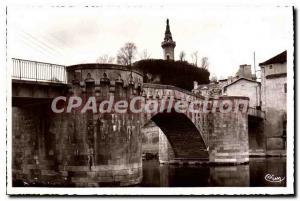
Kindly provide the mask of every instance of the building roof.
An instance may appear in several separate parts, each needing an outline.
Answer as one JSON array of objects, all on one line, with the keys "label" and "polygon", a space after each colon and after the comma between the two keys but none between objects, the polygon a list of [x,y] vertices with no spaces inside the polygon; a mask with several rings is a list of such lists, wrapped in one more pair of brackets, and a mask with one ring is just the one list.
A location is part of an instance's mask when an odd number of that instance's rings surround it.
[{"label": "building roof", "polygon": [[241,80],[244,80],[252,82],[259,84],[261,83],[254,80],[249,79],[242,77],[238,79],[223,87],[225,90],[225,88],[238,82]]},{"label": "building roof", "polygon": [[273,57],[266,61],[259,64],[260,66],[265,65],[273,64],[278,63],[285,63],[287,60],[287,51],[285,51]]}]

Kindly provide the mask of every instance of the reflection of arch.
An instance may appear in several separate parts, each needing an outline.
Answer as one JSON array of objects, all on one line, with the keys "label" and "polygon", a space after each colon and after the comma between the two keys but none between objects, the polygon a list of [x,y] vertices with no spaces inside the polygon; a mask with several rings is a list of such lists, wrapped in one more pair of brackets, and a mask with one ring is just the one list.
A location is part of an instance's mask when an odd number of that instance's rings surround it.
[{"label": "reflection of arch", "polygon": [[201,135],[198,130],[194,124],[185,114],[181,113],[177,113],[173,111],[169,113],[158,113],[150,119],[160,128],[167,138],[171,145],[175,154],[175,158],[194,159],[208,159],[208,155],[207,148],[203,139]]}]

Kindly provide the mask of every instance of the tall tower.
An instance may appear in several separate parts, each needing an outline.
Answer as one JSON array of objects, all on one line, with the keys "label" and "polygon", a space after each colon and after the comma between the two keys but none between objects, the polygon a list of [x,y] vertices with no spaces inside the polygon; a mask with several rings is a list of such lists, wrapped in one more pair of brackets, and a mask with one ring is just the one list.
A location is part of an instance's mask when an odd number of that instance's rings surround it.
[{"label": "tall tower", "polygon": [[169,23],[169,19],[167,19],[166,24],[166,28],[164,40],[161,44],[161,46],[163,49],[164,55],[164,59],[167,60],[174,60],[174,49],[176,45],[175,41],[173,41],[172,36],[170,29]]}]

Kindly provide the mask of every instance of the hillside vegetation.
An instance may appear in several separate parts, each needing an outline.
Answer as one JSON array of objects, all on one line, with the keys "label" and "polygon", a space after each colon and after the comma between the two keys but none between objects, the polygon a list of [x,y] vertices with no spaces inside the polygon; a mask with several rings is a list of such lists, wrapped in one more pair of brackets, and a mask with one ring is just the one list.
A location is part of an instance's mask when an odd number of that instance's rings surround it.
[{"label": "hillside vegetation", "polygon": [[[142,71],[145,75],[152,75],[152,77],[160,77],[159,84],[171,85],[182,88],[188,90],[193,90],[193,81],[197,81],[200,84],[205,84],[209,83],[209,76],[210,74],[208,70],[206,69],[195,66],[185,61],[172,61],[157,59],[148,59],[146,60],[141,60],[135,63],[134,63],[133,67],[138,69]],[[149,79],[149,76],[144,76],[144,82],[157,83],[157,80]]]}]

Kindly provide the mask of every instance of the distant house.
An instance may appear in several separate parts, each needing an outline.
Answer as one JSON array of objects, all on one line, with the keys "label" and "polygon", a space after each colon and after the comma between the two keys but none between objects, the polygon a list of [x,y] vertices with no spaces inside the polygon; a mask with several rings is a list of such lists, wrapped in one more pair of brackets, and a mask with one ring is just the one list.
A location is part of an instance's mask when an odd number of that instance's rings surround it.
[{"label": "distant house", "polygon": [[243,78],[240,78],[223,87],[223,94],[229,96],[242,96],[249,97],[250,101],[249,102],[249,107],[257,108],[260,107],[261,102],[260,97],[260,83],[254,80],[245,78],[241,77]]},{"label": "distant house", "polygon": [[261,92],[262,108],[266,113],[266,118],[265,133],[267,137],[267,148],[268,154],[273,155],[278,155],[285,154],[286,144],[286,118],[287,84],[287,51],[285,51],[271,58],[264,62],[259,64],[261,68]]}]

